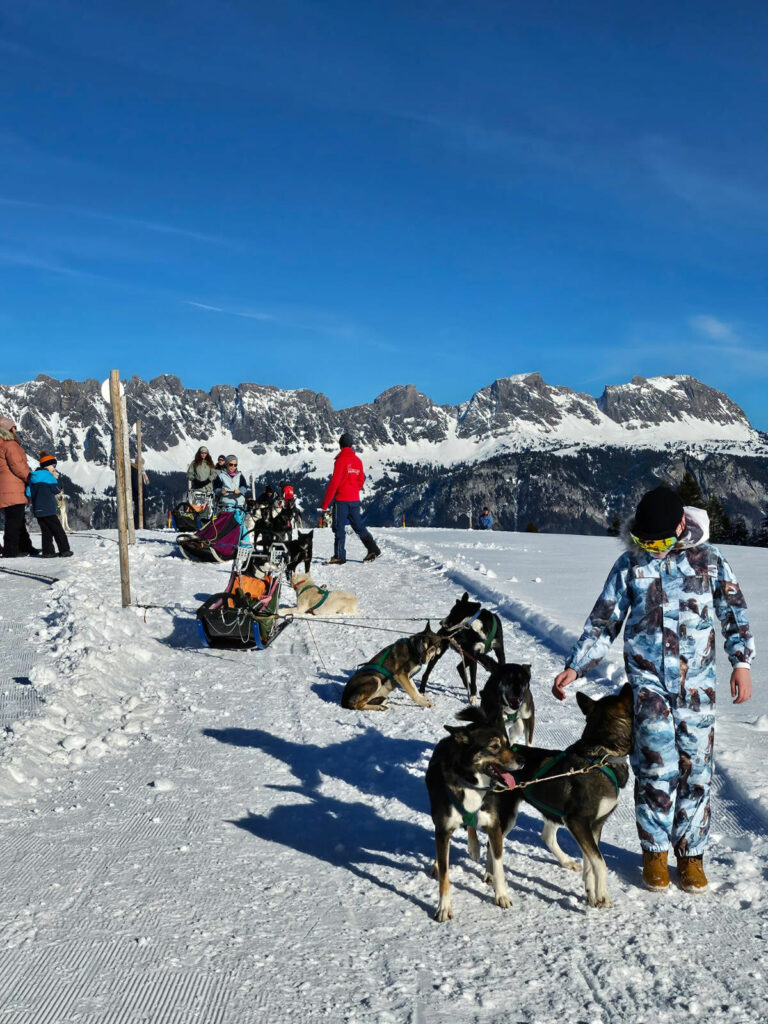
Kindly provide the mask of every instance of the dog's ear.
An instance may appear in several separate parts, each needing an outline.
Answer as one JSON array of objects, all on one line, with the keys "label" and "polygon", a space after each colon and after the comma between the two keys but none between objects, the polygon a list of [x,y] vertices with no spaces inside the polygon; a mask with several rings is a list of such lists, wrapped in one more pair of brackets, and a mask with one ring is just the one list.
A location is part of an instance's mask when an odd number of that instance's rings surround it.
[{"label": "dog's ear", "polygon": [[585,716],[588,716],[597,702],[581,691],[577,691],[576,697],[579,707]]},{"label": "dog's ear", "polygon": [[630,683],[626,682],[619,693],[619,695],[623,702],[632,710],[634,710],[634,692]]},{"label": "dog's ear", "polygon": [[466,743],[470,740],[466,728],[448,725],[446,724],[444,728],[456,742],[462,743]]},{"label": "dog's ear", "polygon": [[469,602],[469,597],[468,592],[465,591],[462,596],[461,601],[467,603],[465,602]]},{"label": "dog's ear", "polygon": [[521,674],[528,684],[530,683],[531,675],[531,668],[532,668],[530,664],[522,664],[518,666],[521,671]]}]

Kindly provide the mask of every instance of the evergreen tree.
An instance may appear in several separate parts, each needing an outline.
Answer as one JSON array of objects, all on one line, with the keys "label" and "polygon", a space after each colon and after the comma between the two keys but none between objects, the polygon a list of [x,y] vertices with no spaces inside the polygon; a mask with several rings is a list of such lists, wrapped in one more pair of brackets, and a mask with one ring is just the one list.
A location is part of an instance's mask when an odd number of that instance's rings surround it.
[{"label": "evergreen tree", "polygon": [[539,528],[532,522],[534,521],[529,521],[525,528],[525,532],[535,533],[539,532]]},{"label": "evergreen tree", "polygon": [[715,495],[711,495],[706,504],[706,510],[709,516],[710,530],[710,540],[714,543],[728,543],[732,532],[732,527],[731,522],[720,501]]},{"label": "evergreen tree", "polygon": [[611,520],[609,525],[606,530],[606,535],[615,537],[619,535],[620,531],[620,520],[618,515],[616,513]]},{"label": "evergreen tree", "polygon": [[768,547],[768,513],[767,511],[760,525],[753,534],[751,543],[756,546]]},{"label": "evergreen tree", "polygon": [[747,545],[749,542],[749,531],[744,517],[739,515],[735,517],[732,523],[729,540],[730,543],[738,545]]},{"label": "evergreen tree", "polygon": [[706,504],[699,485],[697,481],[689,471],[686,471],[677,489],[677,491],[684,505],[705,508]]}]

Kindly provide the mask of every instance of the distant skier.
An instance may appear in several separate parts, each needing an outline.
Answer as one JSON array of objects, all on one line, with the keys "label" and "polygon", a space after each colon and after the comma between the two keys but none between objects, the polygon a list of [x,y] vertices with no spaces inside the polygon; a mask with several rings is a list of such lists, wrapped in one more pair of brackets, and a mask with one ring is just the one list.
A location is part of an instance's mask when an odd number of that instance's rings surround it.
[{"label": "distant skier", "polygon": [[678,882],[683,890],[696,893],[707,889],[702,857],[708,845],[714,744],[715,666],[714,617],[719,618],[731,667],[730,691],[736,705],[752,697],[750,664],[755,652],[744,597],[732,570],[717,547],[708,544],[709,518],[701,508],[684,507],[679,495],[663,485],[645,494],[628,526],[628,549],[616,562],[563,671],[554,679],[553,694],[560,700],[565,699],[564,688],[599,664],[624,624],[624,660],[635,703],[633,762],[636,820],[642,853],[644,885],[654,891],[669,887],[668,852],[671,843],[677,859]]},{"label": "distant skier", "polygon": [[381,553],[372,536],[362,523],[360,511],[360,492],[365,480],[362,462],[353,450],[353,439],[350,433],[344,432],[339,439],[340,450],[335,460],[333,474],[325,493],[317,526],[322,526],[325,512],[333,500],[334,504],[334,525],[335,537],[333,558],[329,559],[329,564],[346,564],[345,538],[345,531],[347,520],[368,551],[363,561],[368,562],[378,557]]},{"label": "distant skier", "polygon": [[478,522],[481,529],[490,530],[493,528],[494,519],[492,514],[487,507],[484,507],[482,514],[479,518]]}]

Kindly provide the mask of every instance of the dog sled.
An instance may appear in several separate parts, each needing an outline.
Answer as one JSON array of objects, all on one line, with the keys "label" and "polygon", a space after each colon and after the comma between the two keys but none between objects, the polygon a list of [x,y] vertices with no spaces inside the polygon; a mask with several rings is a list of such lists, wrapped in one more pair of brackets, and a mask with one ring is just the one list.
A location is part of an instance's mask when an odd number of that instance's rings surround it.
[{"label": "dog sled", "polygon": [[204,646],[236,650],[265,649],[292,620],[292,616],[278,616],[282,576],[287,560],[287,549],[284,543],[272,542],[268,548],[249,545],[247,530],[241,530],[241,538],[246,542],[239,546],[226,590],[207,599],[197,611],[198,627]]},{"label": "dog sled", "polygon": [[173,528],[178,532],[185,534],[201,530],[214,516],[214,499],[212,493],[203,491],[193,491],[186,500],[179,503],[171,512],[171,520]]},{"label": "dog sled", "polygon": [[177,542],[183,556],[193,561],[216,562],[229,561],[233,559],[238,548],[243,518],[242,509],[221,511],[194,533],[182,533],[177,536]]}]

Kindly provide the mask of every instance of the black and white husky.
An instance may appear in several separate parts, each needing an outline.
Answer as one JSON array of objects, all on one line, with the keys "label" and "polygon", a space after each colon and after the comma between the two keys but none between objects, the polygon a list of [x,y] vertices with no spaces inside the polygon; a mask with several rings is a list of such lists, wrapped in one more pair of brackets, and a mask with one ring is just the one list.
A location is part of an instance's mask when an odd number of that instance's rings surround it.
[{"label": "black and white husky", "polygon": [[505,662],[503,631],[500,617],[477,602],[471,601],[465,591],[461,598],[457,600],[448,615],[441,621],[438,635],[443,638],[440,653],[425,669],[420,686],[420,693],[424,693],[432,670],[439,659],[452,645],[461,654],[461,660],[456,667],[468,694],[470,703],[477,704],[477,667],[479,655],[493,653],[499,664]]}]

